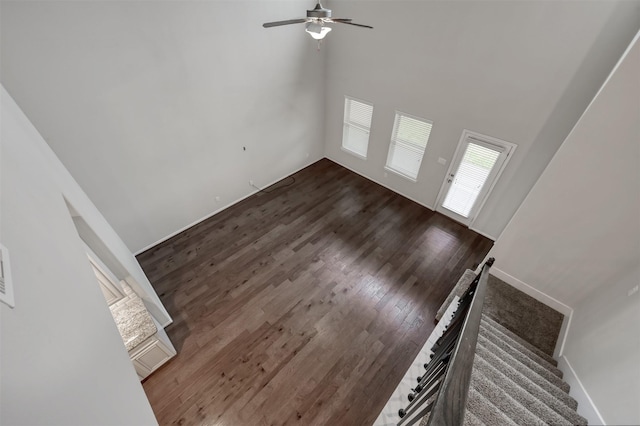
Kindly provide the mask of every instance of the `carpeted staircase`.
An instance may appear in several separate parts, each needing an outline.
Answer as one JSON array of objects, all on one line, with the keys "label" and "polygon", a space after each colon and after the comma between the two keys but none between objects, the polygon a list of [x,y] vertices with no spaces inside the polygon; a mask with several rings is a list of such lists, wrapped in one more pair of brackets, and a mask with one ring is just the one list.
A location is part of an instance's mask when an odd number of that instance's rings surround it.
[{"label": "carpeted staircase", "polygon": [[[483,314],[474,361],[464,420],[464,425],[587,425],[587,420],[576,413],[577,403],[568,393],[570,387],[562,379],[562,372],[556,368],[557,362],[551,357],[514,334],[487,316]],[[421,420],[420,425],[425,426],[428,421],[428,416]]]},{"label": "carpeted staircase", "polygon": [[[587,420],[577,413],[577,401],[569,395],[569,385],[562,380],[563,374],[557,367],[557,362],[549,355],[555,346],[562,320],[562,315],[490,275],[482,311],[476,347],[474,354],[463,424],[475,426],[516,425],[587,425]],[[416,377],[425,375],[425,368],[437,351],[441,352],[439,343],[460,307],[460,296],[466,292],[475,276],[474,271],[466,270],[436,315],[437,324],[431,335],[376,420],[373,426],[391,426],[400,423],[427,426],[430,414],[420,418],[418,413],[436,399],[437,393],[420,403],[416,413],[399,416],[400,411],[407,413],[409,402],[415,398],[420,387],[428,388],[423,380],[417,388]]]}]

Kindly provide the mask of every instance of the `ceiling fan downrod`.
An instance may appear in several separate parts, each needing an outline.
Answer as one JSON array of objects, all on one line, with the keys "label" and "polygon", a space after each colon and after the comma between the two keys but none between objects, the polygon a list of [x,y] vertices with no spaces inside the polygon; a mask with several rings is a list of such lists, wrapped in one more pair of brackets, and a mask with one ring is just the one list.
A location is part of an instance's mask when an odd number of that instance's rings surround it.
[{"label": "ceiling fan downrod", "polygon": [[331,9],[327,9],[323,7],[319,0],[315,7],[311,10],[307,10],[307,17],[310,18],[331,18]]}]

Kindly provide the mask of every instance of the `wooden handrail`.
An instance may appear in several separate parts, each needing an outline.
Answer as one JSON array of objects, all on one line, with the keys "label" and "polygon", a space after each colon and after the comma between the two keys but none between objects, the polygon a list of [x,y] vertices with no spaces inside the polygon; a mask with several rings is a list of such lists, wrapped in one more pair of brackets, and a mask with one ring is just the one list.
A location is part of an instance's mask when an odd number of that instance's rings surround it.
[{"label": "wooden handrail", "polygon": [[463,423],[477,340],[486,290],[489,271],[495,260],[491,257],[483,266],[478,283],[476,288],[459,337],[448,365],[437,396],[430,414],[428,426],[457,426]]}]

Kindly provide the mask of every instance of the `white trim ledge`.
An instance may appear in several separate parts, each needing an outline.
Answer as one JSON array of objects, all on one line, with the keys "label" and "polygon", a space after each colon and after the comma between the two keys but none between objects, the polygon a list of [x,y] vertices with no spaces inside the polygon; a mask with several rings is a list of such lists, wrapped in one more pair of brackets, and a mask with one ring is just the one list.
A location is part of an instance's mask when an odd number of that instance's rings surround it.
[{"label": "white trim ledge", "polygon": [[590,396],[566,357],[565,355],[558,358],[558,367],[564,374],[563,378],[570,386],[570,394],[578,403],[577,412],[588,420],[588,425],[606,425],[605,422]]},{"label": "white trim ledge", "polygon": [[469,229],[495,242],[496,240],[497,242],[497,238],[481,231],[474,227],[470,226],[469,225]]},{"label": "white trim ledge", "polygon": [[[544,293],[503,271],[494,266],[491,269],[490,274],[542,303],[563,314],[564,318],[559,334],[553,356],[556,358],[560,356],[564,353],[564,349],[568,335],[574,311],[571,307]],[[481,265],[487,260],[488,256],[486,257],[476,270],[476,274],[480,272]]]},{"label": "white trim ledge", "polygon": [[552,308],[566,316],[571,316],[573,309],[563,303],[544,293],[525,283],[494,266],[491,269],[490,273],[501,280],[514,287],[544,304]]}]

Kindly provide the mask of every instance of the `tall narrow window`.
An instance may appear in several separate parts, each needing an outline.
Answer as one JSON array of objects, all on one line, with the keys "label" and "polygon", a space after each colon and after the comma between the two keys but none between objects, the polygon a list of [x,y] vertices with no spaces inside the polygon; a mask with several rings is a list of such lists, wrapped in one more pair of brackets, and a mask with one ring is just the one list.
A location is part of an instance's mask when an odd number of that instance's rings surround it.
[{"label": "tall narrow window", "polygon": [[417,117],[413,117],[397,111],[386,165],[386,169],[397,173],[415,182],[420,168],[432,127],[432,122]]},{"label": "tall narrow window", "polygon": [[345,97],[344,120],[342,148],[347,151],[366,160],[367,155],[369,138],[373,109],[373,105],[353,98]]}]

